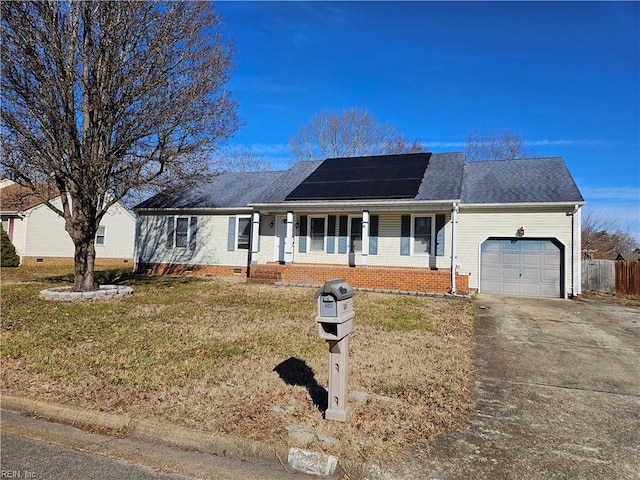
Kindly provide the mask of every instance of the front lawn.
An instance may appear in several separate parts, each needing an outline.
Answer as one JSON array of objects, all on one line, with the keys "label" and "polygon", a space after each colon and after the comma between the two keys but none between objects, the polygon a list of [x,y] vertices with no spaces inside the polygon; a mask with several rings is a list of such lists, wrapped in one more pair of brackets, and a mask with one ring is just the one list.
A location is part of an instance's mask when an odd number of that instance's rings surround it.
[{"label": "front lawn", "polygon": [[[40,290],[70,282],[72,268],[22,267],[2,270],[1,390],[5,392],[146,418],[151,416],[182,425],[254,439],[321,450],[351,461],[380,463],[428,446],[437,433],[462,428],[473,411],[472,394],[474,377],[472,305],[467,301],[439,298],[400,296],[356,291],[354,330],[349,340],[348,391],[367,393],[349,401],[350,413],[347,423],[325,421],[313,400],[319,390],[285,382],[278,372],[295,365],[307,386],[328,386],[328,345],[316,335],[314,289],[248,285],[237,280],[203,277],[147,277],[116,269],[100,271],[101,283],[123,282],[134,288],[134,295],[118,300],[65,303],[43,300],[38,295]],[[289,440],[287,425],[314,428],[319,435],[339,439],[334,445],[316,440],[301,445]]]}]

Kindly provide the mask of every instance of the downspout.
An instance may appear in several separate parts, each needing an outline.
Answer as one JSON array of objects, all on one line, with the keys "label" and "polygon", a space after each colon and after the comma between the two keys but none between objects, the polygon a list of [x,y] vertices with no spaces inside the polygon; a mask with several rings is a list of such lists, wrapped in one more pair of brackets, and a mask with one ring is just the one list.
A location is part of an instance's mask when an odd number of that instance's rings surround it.
[{"label": "downspout", "polygon": [[456,244],[457,224],[457,217],[459,210],[458,204],[454,202],[452,210],[452,216],[451,255],[451,294],[456,294],[456,282],[457,260]]},{"label": "downspout", "polygon": [[574,204],[574,210],[566,214],[572,217],[571,232],[572,243],[571,248],[571,298],[576,298],[579,294],[579,287],[577,283],[577,273],[579,257],[579,243],[578,239],[579,235],[579,230],[576,225],[577,221],[576,217],[579,210],[579,206]]}]

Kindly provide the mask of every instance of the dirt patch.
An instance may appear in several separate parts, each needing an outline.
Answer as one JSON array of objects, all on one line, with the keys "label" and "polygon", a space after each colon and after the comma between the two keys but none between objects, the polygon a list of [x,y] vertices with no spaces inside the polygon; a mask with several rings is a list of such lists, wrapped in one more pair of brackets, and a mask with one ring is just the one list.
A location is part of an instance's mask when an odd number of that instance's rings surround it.
[{"label": "dirt patch", "polygon": [[625,295],[613,293],[608,293],[596,292],[589,291],[581,293],[584,298],[601,300],[602,301],[616,304],[626,306],[640,306],[640,296]]}]

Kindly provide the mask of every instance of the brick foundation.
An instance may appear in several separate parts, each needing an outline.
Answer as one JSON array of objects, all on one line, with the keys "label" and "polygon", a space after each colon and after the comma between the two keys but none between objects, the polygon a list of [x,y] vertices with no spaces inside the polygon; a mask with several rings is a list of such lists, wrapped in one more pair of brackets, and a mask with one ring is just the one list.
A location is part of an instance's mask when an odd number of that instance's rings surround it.
[{"label": "brick foundation", "polygon": [[[49,257],[45,256],[41,257],[33,256],[26,256],[21,258],[21,265],[53,265],[57,266],[72,265],[74,264],[74,257]],[[133,267],[133,258],[98,258],[94,261],[96,266],[116,266],[120,265]]]},{"label": "brick foundation", "polygon": [[150,264],[140,264],[136,272],[151,275],[189,275],[187,274],[200,275],[230,276],[247,278],[247,270],[246,266],[242,267],[236,266],[208,265],[195,265],[173,264],[161,264],[154,263]]},{"label": "brick foundation", "polygon": [[[293,264],[291,265],[269,264],[265,265],[251,265],[251,278],[273,278],[285,283],[316,285],[321,285],[329,278],[343,278],[351,285],[355,287],[385,290],[394,290],[436,293],[449,293],[451,289],[451,273],[449,269],[431,270],[427,268],[413,267],[377,267],[370,266],[365,268],[359,267],[352,268],[344,266],[331,265]],[[468,276],[456,275],[456,288],[458,293],[468,293]]]},{"label": "brick foundation", "polygon": [[[249,283],[271,283],[280,282],[294,284],[321,285],[329,278],[343,278],[351,285],[358,288],[436,293],[449,293],[451,289],[451,275],[448,269],[431,270],[427,268],[413,267],[357,267],[353,268],[337,265],[296,264],[289,265],[272,264],[254,264],[250,266]],[[138,272],[154,275],[161,274],[180,275],[184,274],[247,277],[247,267],[222,266],[218,265],[196,265],[144,264],[139,266]],[[464,294],[468,293],[468,276],[457,275],[456,279],[457,293]]]}]

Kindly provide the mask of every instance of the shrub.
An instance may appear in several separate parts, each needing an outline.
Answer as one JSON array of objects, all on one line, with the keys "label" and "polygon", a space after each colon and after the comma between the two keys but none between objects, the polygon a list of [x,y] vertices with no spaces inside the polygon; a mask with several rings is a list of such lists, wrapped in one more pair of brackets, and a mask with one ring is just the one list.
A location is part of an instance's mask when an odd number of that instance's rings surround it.
[{"label": "shrub", "polygon": [[19,266],[20,262],[20,258],[16,253],[15,246],[11,242],[7,234],[4,229],[0,225],[1,260],[0,262],[2,267],[15,267]]}]

